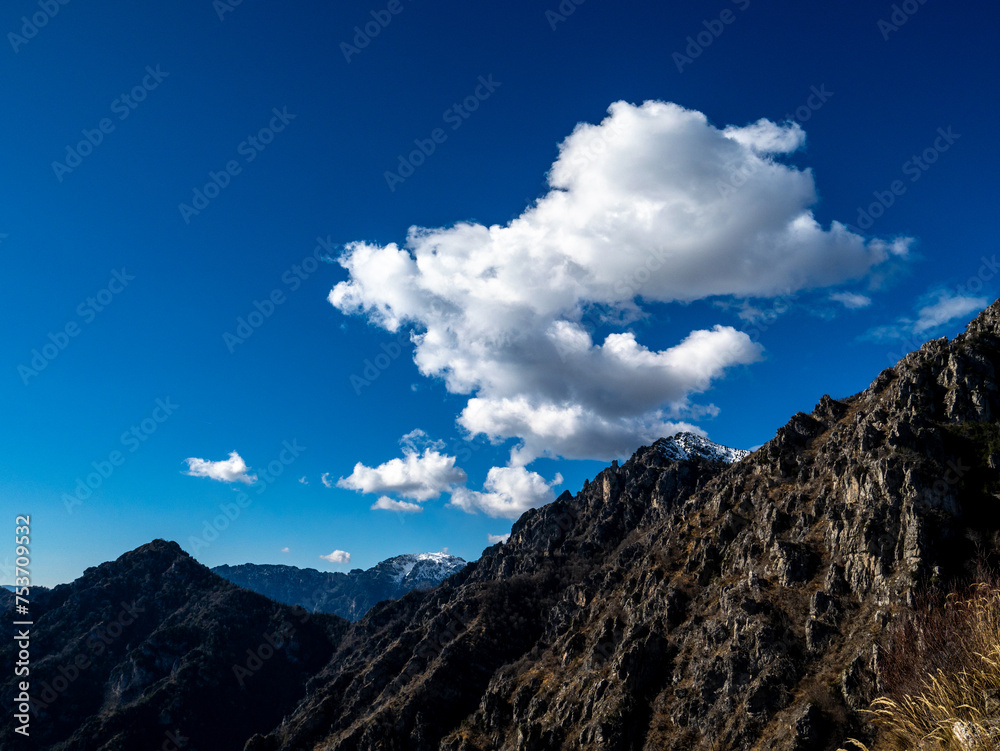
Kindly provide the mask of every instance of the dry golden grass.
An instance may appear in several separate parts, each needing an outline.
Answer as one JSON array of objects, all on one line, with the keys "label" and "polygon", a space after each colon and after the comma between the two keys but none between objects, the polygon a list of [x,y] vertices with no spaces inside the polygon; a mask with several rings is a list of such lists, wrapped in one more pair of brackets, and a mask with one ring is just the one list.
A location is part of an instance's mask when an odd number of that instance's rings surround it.
[{"label": "dry golden grass", "polygon": [[[951,596],[912,619],[896,632],[895,642],[889,645],[889,677],[911,688],[913,681],[906,660],[917,668],[924,660],[929,664],[914,691],[899,693],[898,685],[886,685],[884,695],[874,701],[868,712],[878,731],[878,741],[872,751],[992,751],[1000,748],[1000,587],[992,583],[975,585],[965,597]],[[862,742],[852,739],[847,742],[851,750],[870,751]]]}]

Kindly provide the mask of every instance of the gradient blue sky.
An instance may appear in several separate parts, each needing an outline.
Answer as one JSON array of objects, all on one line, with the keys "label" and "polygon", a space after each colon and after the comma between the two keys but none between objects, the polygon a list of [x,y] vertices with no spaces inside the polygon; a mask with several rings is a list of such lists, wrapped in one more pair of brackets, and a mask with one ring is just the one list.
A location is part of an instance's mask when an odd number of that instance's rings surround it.
[{"label": "gradient blue sky", "polygon": [[[359,461],[372,469],[404,454],[400,437],[420,429],[427,436],[411,450],[455,459],[473,507],[492,467],[507,467],[517,435],[499,443],[468,437],[455,421],[473,394],[450,393],[442,378],[420,375],[408,336],[420,323],[403,322],[402,353],[358,394],[350,379],[400,337],[327,301],[332,287],[350,278],[338,260],[349,242],[404,243],[409,226],[446,227],[462,221],[504,225],[549,191],[546,175],[577,123],[601,123],[613,102],[668,101],[703,114],[714,127],[796,119],[806,135],[804,147],[773,161],[812,173],[818,200],[809,207],[824,230],[835,220],[857,226],[860,210],[900,180],[894,202],[865,232],[866,239],[912,237],[906,257],[893,256],[855,280],[757,296],[705,295],[683,303],[639,299],[644,317],[593,329],[594,342],[628,330],[653,353],[673,347],[693,331],[726,325],[763,349],[760,361],[728,368],[691,402],[719,408],[677,415],[722,444],[759,446],[796,410],[809,410],[824,392],[843,397],[863,388],[898,355],[935,336],[954,335],[1000,287],[993,264],[996,209],[998,10],[994,3],[903,2],[893,27],[891,2],[563,2],[537,2],[471,3],[400,0],[389,24],[348,62],[342,44],[390,3],[351,1],[287,5],[250,0],[231,7],[205,0],[154,4],[69,2],[50,17],[43,3],[15,0],[0,15],[0,80],[8,113],[0,122],[4,199],[0,206],[1,311],[0,496],[9,525],[20,512],[32,515],[34,582],[51,586],[156,537],[176,540],[205,564],[263,562],[346,570],[405,552],[442,550],[472,559],[512,521],[448,506],[449,494],[419,499],[406,489],[384,495],[422,507],[420,514],[369,509],[379,496],[335,486]],[[541,494],[575,491],[612,456],[537,458],[518,476]],[[251,484],[191,476],[186,458],[223,461],[235,450],[258,480]],[[390,190],[384,173],[439,127],[445,138],[412,176]],[[223,337],[276,289],[284,300],[245,342],[229,347]],[[199,214],[185,218],[178,207],[232,160],[239,170]],[[116,450],[122,460],[83,502],[67,510],[66,496]],[[52,167],[106,118],[101,142],[70,171]],[[456,129],[447,111],[491,78],[498,85]],[[34,376],[22,369],[69,325],[76,335]],[[261,151],[245,140],[273,122],[275,109],[294,115]],[[957,135],[924,171],[911,163],[949,129]],[[272,482],[264,474],[288,441],[304,447]],[[240,498],[244,507],[210,541],[205,527]],[[293,280],[295,266],[314,254],[321,237],[328,261]],[[707,29],[712,43],[686,63],[684,50]],[[319,559],[335,550],[350,552],[350,564]],[[32,14],[46,24],[17,39]],[[120,96],[145,85],[132,109]]]}]

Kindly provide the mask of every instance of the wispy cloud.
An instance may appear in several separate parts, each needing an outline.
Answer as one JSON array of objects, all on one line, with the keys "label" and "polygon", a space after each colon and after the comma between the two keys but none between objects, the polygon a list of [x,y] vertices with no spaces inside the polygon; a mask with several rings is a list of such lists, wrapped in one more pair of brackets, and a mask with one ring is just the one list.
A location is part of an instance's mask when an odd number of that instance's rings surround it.
[{"label": "wispy cloud", "polygon": [[856,310],[865,308],[871,305],[873,301],[868,296],[861,294],[849,292],[837,292],[830,295],[828,299],[839,303],[849,310]]},{"label": "wispy cloud", "polygon": [[406,513],[418,513],[423,511],[423,507],[418,504],[402,501],[392,499],[386,496],[382,496],[371,506],[371,510],[385,510]]},{"label": "wispy cloud", "polygon": [[330,473],[324,473],[321,477],[321,481],[324,486],[328,488],[334,487],[334,482],[330,478]]},{"label": "wispy cloud", "polygon": [[222,482],[250,484],[257,481],[257,476],[249,473],[249,468],[237,452],[233,450],[227,460],[211,461],[198,458],[189,458],[185,460],[188,465],[187,475],[198,477],[205,477]]},{"label": "wispy cloud", "polygon": [[488,540],[491,545],[499,543],[506,543],[509,539],[512,533],[508,533],[499,535],[489,534],[487,536]]},{"label": "wispy cloud", "polygon": [[864,333],[860,338],[867,341],[884,342],[908,340],[907,345],[914,347],[919,346],[925,338],[937,329],[958,319],[968,317],[989,305],[990,300],[985,297],[974,297],[945,290],[925,294],[918,303],[915,316],[900,316],[894,322],[873,327]]},{"label": "wispy cloud", "polygon": [[947,294],[941,294],[936,302],[920,308],[917,319],[913,325],[913,332],[922,333],[959,318],[968,316],[988,306],[990,301],[985,297],[953,296]]}]

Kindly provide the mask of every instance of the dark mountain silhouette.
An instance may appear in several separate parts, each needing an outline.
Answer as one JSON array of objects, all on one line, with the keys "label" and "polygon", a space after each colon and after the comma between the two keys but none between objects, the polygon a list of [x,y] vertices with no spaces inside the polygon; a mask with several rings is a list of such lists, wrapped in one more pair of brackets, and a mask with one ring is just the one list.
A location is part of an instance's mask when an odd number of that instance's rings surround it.
[{"label": "dark mountain silhouette", "polygon": [[[15,589],[14,585],[4,585],[0,587],[0,613],[9,607],[13,607],[16,603],[15,596]],[[35,585],[30,588],[31,596],[33,597],[49,591],[49,588],[41,586]]]},{"label": "dark mountain silhouette", "polygon": [[428,589],[437,586],[444,579],[462,569],[467,564],[463,559],[443,553],[402,554],[386,560],[367,570],[355,569],[346,574],[339,572],[321,572],[312,568],[302,569],[293,566],[261,564],[224,565],[211,570],[233,583],[264,595],[278,602],[300,606],[311,612],[332,613],[353,621],[361,617],[373,606],[380,601],[396,599],[415,589]]},{"label": "dark mountain silhouette", "polygon": [[[762,448],[732,464],[663,440],[606,469],[576,494],[528,512],[514,524],[510,538],[435,587],[378,604],[354,624],[319,614],[303,623],[298,640],[240,686],[232,670],[267,630],[299,612],[225,583],[166,542],[148,545],[47,594],[37,622],[38,685],[112,625],[133,598],[147,610],[45,713],[40,748],[121,749],[161,747],[164,732],[181,729],[196,748],[301,751],[558,751],[571,749],[825,751],[867,732],[861,714],[878,687],[875,641],[931,582],[946,586],[1000,557],[1000,304],[994,304],[953,341],[933,340],[880,374],[866,391],[841,400],[823,396],[811,413],[798,413]],[[5,715],[0,744],[10,744],[9,721]],[[1,699],[9,703],[13,689],[5,682]]]},{"label": "dark mountain silhouette", "polygon": [[[80,579],[45,592],[32,592],[31,694],[35,703],[30,728],[30,747],[72,750],[136,751],[161,748],[172,739],[183,738],[188,749],[242,749],[247,736],[273,728],[304,696],[306,681],[328,661],[348,622],[333,616],[308,614],[304,610],[281,605],[230,584],[190,558],[176,543],[157,540],[100,566],[88,569]],[[0,720],[0,748],[15,748],[12,713],[6,710]],[[14,707],[14,684],[5,675],[0,694],[6,708]],[[0,662],[14,665],[13,641],[6,639],[0,647]]]}]

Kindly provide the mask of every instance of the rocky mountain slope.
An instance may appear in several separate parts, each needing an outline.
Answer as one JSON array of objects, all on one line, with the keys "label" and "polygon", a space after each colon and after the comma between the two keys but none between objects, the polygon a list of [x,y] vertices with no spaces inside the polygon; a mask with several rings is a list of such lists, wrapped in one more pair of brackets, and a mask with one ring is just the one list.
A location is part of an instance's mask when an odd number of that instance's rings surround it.
[{"label": "rocky mountain slope", "polygon": [[[379,604],[353,625],[326,615],[306,620],[299,639],[240,685],[232,667],[245,663],[253,638],[296,612],[226,583],[161,541],[89,572],[81,581],[51,591],[38,619],[39,680],[49,681],[112,625],[130,597],[149,611],[47,710],[43,749],[123,749],[159,747],[166,728],[191,728],[191,747],[229,749],[245,738],[245,751],[567,751],[571,749],[796,751],[835,750],[849,736],[868,738],[860,713],[880,687],[878,638],[928,585],[950,586],[978,564],[1000,561],[1000,395],[995,374],[1000,358],[1000,303],[988,309],[957,339],[932,341],[881,374],[860,394],[841,399],[824,396],[810,413],[796,413],[768,444],[738,461],[683,445],[691,441],[661,441],[604,470],[579,492],[522,515],[504,545],[496,545],[438,587]],[[0,728],[0,748],[11,738],[7,726]],[[4,682],[0,698],[8,702],[12,688]]]},{"label": "rocky mountain slope", "polygon": [[372,606],[381,601],[399,598],[411,590],[434,588],[444,579],[461,570],[467,564],[463,559],[443,553],[402,554],[386,560],[367,570],[355,569],[346,574],[338,572],[321,572],[314,569],[301,569],[294,566],[246,564],[233,566],[225,565],[216,567],[211,570],[233,583],[285,604],[301,606],[310,612],[332,613],[353,621],[364,615]]},{"label": "rocky mountain slope", "polygon": [[611,466],[577,493],[521,516],[506,546],[495,546],[441,588],[377,607],[353,627],[298,709],[272,734],[252,740],[248,749],[523,751],[567,749],[835,749],[848,734],[865,737],[858,713],[871,700],[877,682],[876,637],[922,586],[963,576],[980,556],[996,560],[1000,527],[1000,402],[995,369],[1000,360],[1000,308],[994,304],[953,341],[934,340],[879,375],[867,390],[846,399],[823,397],[811,413],[799,413],[756,453],[731,466],[697,457],[674,460],[660,445],[639,450],[626,464]]}]

